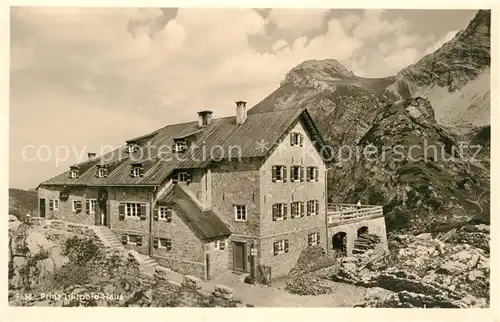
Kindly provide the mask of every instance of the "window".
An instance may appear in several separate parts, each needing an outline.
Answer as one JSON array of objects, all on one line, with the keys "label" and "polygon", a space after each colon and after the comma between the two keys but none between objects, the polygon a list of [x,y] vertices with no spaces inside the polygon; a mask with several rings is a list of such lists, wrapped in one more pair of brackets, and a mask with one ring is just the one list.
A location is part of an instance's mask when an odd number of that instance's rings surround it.
[{"label": "window", "polygon": [[226,246],[226,240],[215,240],[214,243],[214,250],[224,250]]},{"label": "window", "polygon": [[169,238],[159,238],[159,248],[170,250],[171,250],[172,246],[171,239]]},{"label": "window", "polygon": [[246,221],[247,219],[247,206],[245,205],[234,205],[235,219],[235,221]]},{"label": "window", "polygon": [[97,177],[100,178],[104,178],[106,175],[106,168],[102,167],[100,167],[99,169],[98,167],[97,173]]},{"label": "window", "polygon": [[138,150],[138,146],[135,144],[130,144],[129,143],[128,148],[127,152],[129,153],[132,153]]},{"label": "window", "polygon": [[136,178],[138,177],[142,177],[144,174],[144,169],[141,164],[133,164],[131,170],[131,176]]},{"label": "window", "polygon": [[290,136],[290,142],[291,146],[298,145],[302,146],[303,144],[303,137],[301,133],[292,132]]},{"label": "window", "polygon": [[287,204],[281,203],[277,203],[279,204],[274,204],[272,208],[273,221],[281,220],[285,220],[287,217]]},{"label": "window", "polygon": [[125,215],[128,217],[139,217],[140,215],[140,204],[138,203],[126,203],[125,208]]},{"label": "window", "polygon": [[134,245],[137,241],[137,235],[128,235],[128,243],[134,243]]},{"label": "window", "polygon": [[293,218],[300,217],[304,216],[304,203],[302,202],[293,202],[291,205],[291,217]]},{"label": "window", "polygon": [[88,205],[89,207],[88,212],[92,214],[94,214],[96,212],[96,208],[97,204],[96,199],[90,199]]},{"label": "window", "polygon": [[179,172],[178,175],[178,182],[190,182],[191,178],[190,174],[187,172]]},{"label": "window", "polygon": [[319,214],[319,201],[317,200],[311,200],[307,202],[307,214],[308,216],[314,214],[312,215],[316,214],[315,215]]},{"label": "window", "polygon": [[313,233],[308,235],[308,246],[319,245],[320,243],[320,234],[318,233]]},{"label": "window", "polygon": [[73,200],[72,203],[72,211],[75,212],[80,212],[82,208],[82,204],[80,200]]},{"label": "window", "polygon": [[319,172],[317,167],[307,167],[307,179],[309,182],[314,181],[318,181],[319,174],[317,173]]},{"label": "window", "polygon": [[290,178],[291,182],[299,181],[303,181],[303,167],[299,166],[292,166],[291,169],[290,173]]},{"label": "window", "polygon": [[272,167],[272,181],[275,182],[286,182],[287,175],[286,171],[287,169],[285,166],[281,165],[277,165]]},{"label": "window", "polygon": [[287,253],[288,253],[289,247],[289,240],[287,239],[283,240],[280,240],[273,243],[273,247],[274,255],[276,256],[280,254]]},{"label": "window", "polygon": [[59,200],[55,199],[53,200],[49,200],[49,211],[58,211],[59,209]]},{"label": "window", "polygon": [[180,141],[176,141],[175,144],[175,152],[184,152],[186,149],[186,141],[182,140]]},{"label": "window", "polygon": [[122,243],[125,244],[132,244],[136,246],[142,246],[143,238],[141,235],[125,234],[123,235],[122,236]]},{"label": "window", "polygon": [[160,220],[164,220],[168,222],[171,222],[172,220],[172,210],[167,207],[160,207],[159,209],[159,213],[158,215]]},{"label": "window", "polygon": [[77,169],[74,169],[70,170],[69,174],[69,178],[76,179],[74,178],[78,178],[79,174],[79,171]]}]

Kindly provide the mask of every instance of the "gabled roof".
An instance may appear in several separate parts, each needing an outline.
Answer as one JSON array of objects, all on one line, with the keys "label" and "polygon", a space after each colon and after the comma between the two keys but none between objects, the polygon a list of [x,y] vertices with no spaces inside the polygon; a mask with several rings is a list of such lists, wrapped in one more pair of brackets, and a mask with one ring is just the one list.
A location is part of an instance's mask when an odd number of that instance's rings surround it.
[{"label": "gabled roof", "polygon": [[[142,149],[129,155],[125,146],[89,161],[79,163],[80,169],[79,178],[73,179],[69,178],[67,171],[40,184],[43,185],[78,185],[101,186],[140,185],[160,185],[176,169],[202,168],[209,167],[212,163],[222,159],[255,158],[265,158],[270,153],[271,149],[299,120],[303,121],[311,136],[318,138],[318,148],[325,144],[306,109],[286,109],[264,113],[248,115],[246,121],[241,125],[236,124],[235,116],[213,119],[210,124],[200,129],[197,121],[193,122],[170,125],[140,137],[148,139],[149,146],[144,145]],[[177,155],[171,151],[174,138],[195,134],[194,144],[198,146],[196,149],[190,148],[185,152]],[[95,173],[95,164],[112,164],[107,178],[96,178]],[[135,163],[142,163],[145,169],[143,177],[135,178],[130,176],[130,166]],[[215,146],[214,155],[210,159],[210,150]],[[262,149],[263,143],[269,149]],[[223,151],[223,155],[217,154]]]}]

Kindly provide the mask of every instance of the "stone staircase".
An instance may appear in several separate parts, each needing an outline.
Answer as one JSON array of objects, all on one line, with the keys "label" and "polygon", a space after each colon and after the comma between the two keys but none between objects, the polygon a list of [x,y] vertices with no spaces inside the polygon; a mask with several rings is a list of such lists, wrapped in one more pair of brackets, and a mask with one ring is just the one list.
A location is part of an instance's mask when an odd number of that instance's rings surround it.
[{"label": "stone staircase", "polygon": [[139,267],[142,272],[152,275],[159,264],[156,260],[146,255],[138,253],[137,251],[130,250],[126,250],[124,246],[121,242],[116,236],[108,227],[104,226],[93,226],[92,228],[96,234],[99,239],[100,244],[106,248],[110,249],[114,249],[118,250],[124,254],[134,258],[139,264]]}]

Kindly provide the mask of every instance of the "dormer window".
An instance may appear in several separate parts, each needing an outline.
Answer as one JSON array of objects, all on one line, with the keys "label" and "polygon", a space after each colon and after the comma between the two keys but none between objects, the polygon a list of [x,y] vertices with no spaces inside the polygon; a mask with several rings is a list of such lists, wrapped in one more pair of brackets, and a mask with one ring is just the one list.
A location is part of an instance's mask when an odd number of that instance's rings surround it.
[{"label": "dormer window", "polygon": [[175,141],[174,146],[175,152],[184,152],[186,149],[187,145],[185,140],[177,140],[179,141]]},{"label": "dormer window", "polygon": [[131,168],[131,177],[137,178],[139,177],[143,177],[144,175],[144,169],[141,164],[133,164]]},{"label": "dormer window", "polygon": [[77,168],[71,168],[69,174],[69,178],[74,179],[78,178],[79,176],[79,169]]},{"label": "dormer window", "polygon": [[182,182],[187,183],[191,182],[191,174],[188,172],[182,171],[177,173],[177,178],[174,178],[177,180],[173,180],[177,182]]},{"label": "dormer window", "polygon": [[98,164],[96,172],[96,177],[101,178],[107,177],[108,171],[108,169],[104,166],[99,166]]},{"label": "dormer window", "polygon": [[133,143],[129,143],[127,147],[127,152],[131,154],[132,153],[138,150],[138,146],[137,145]]}]

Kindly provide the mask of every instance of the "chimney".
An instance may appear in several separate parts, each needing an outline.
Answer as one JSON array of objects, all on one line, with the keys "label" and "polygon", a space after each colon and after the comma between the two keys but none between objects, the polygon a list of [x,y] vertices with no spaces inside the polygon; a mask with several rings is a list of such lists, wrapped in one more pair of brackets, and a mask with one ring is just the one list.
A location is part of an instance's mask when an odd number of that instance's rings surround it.
[{"label": "chimney", "polygon": [[213,112],[208,110],[206,110],[198,112],[198,126],[201,128],[206,126],[210,124],[212,119],[212,116]]},{"label": "chimney", "polygon": [[237,101],[236,104],[236,123],[239,125],[243,124],[245,121],[247,117],[246,102],[244,101]]},{"label": "chimney", "polygon": [[88,160],[91,160],[95,158],[96,157],[96,153],[90,152],[92,153],[87,153],[88,157]]}]

